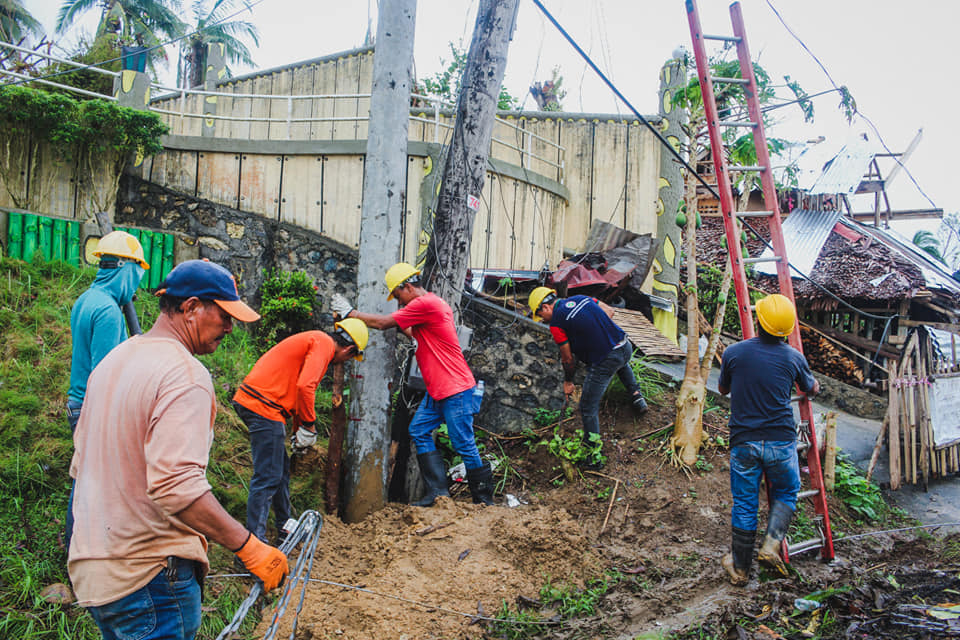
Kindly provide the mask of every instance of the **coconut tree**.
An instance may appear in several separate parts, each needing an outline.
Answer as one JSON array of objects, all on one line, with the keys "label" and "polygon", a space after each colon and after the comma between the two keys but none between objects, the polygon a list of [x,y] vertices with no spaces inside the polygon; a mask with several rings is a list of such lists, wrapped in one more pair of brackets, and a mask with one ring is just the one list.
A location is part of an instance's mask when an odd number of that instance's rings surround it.
[{"label": "coconut tree", "polygon": [[[184,33],[185,25],[177,15],[180,5],[179,0],[65,0],[59,10],[56,27],[58,33],[66,32],[83,14],[96,7],[101,7],[101,16],[92,48],[102,48],[107,42],[113,50],[121,46],[156,47],[165,41],[179,37]],[[149,65],[153,68],[157,62],[166,62],[167,57],[163,47],[157,47],[148,54]]]},{"label": "coconut tree", "polygon": [[913,235],[912,243],[920,249],[928,254],[936,260],[942,263],[946,263],[941,252],[940,242],[936,235],[932,232],[927,230],[919,230]]},{"label": "coconut tree", "polygon": [[23,5],[21,0],[0,0],[0,41],[12,43],[17,43],[27,36],[32,34],[38,36],[43,34],[43,27]]},{"label": "coconut tree", "polygon": [[242,39],[250,39],[255,46],[259,46],[259,32],[253,24],[244,20],[226,20],[234,11],[238,0],[195,0],[192,6],[193,24],[187,28],[191,35],[182,43],[178,68],[178,85],[188,87],[203,85],[209,45],[216,43],[222,45],[224,56],[227,62],[254,65],[250,51]]}]

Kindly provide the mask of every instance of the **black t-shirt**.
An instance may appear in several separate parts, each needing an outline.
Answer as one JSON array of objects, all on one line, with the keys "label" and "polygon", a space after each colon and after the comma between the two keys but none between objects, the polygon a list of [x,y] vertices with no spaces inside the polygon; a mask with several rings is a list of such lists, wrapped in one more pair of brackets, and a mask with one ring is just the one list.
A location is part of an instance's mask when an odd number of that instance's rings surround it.
[{"label": "black t-shirt", "polygon": [[813,388],[815,380],[803,355],[785,342],[767,343],[757,337],[733,345],[724,350],[719,384],[730,389],[731,416],[729,422],[731,437],[731,446],[749,441],[793,441],[797,434],[790,400],[795,382],[804,393]]}]

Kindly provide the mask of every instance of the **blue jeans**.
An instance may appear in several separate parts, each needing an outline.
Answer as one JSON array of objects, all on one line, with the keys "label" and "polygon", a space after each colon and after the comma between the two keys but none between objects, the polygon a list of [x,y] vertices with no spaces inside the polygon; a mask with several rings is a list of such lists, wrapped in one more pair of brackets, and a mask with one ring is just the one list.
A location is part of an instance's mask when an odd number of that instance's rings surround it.
[{"label": "blue jeans", "polygon": [[104,640],[192,640],[199,629],[201,618],[201,597],[200,586],[195,575],[193,562],[177,559],[175,576],[168,577],[166,570],[161,570],[148,584],[131,594],[112,603],[88,609],[100,630]]},{"label": "blue jeans", "polygon": [[418,454],[428,453],[437,449],[432,434],[442,423],[446,423],[452,446],[461,457],[467,470],[479,468],[482,464],[476,444],[473,428],[474,415],[478,412],[482,393],[475,387],[448,397],[439,401],[434,400],[428,393],[424,396],[408,428],[409,433]]},{"label": "blue jeans", "polygon": [[[74,501],[75,485],[75,481],[72,481],[66,516],[65,533],[65,544],[68,554],[71,542],[74,523],[74,518],[72,510]],[[68,400],[66,404],[66,413],[68,422],[72,435],[75,431],[80,415],[82,404],[72,400]]]},{"label": "blue jeans", "polygon": [[581,393],[580,408],[584,432],[584,440],[591,433],[599,434],[599,411],[602,398],[614,375],[618,376],[626,389],[632,395],[640,389],[629,363],[632,356],[632,344],[627,340],[622,346],[613,349],[602,361],[588,366]]},{"label": "blue jeans", "polygon": [[795,441],[752,441],[733,446],[730,452],[730,481],[733,500],[732,517],[732,526],[747,531],[753,531],[757,529],[759,498],[761,478],[765,473],[769,483],[770,499],[782,502],[795,511],[797,496],[800,487],[799,462]]},{"label": "blue jeans", "polygon": [[266,527],[270,509],[272,504],[278,532],[286,522],[291,512],[289,485],[290,463],[285,446],[286,438],[286,427],[284,423],[264,417],[234,402],[236,413],[248,427],[254,468],[249,488],[246,525],[249,530],[260,539],[266,542]]}]

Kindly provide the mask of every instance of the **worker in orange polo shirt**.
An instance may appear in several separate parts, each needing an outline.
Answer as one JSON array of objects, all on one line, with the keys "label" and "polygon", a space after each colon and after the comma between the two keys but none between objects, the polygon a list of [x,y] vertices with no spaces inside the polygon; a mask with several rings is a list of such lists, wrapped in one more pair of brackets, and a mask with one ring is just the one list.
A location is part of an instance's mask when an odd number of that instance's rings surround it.
[{"label": "worker in orange polo shirt", "polygon": [[287,418],[296,430],[292,440],[294,450],[310,448],[316,441],[315,392],[330,363],[343,363],[351,358],[362,360],[368,337],[367,327],[360,320],[346,319],[335,324],[335,331],[331,334],[320,331],[307,331],[286,338],[264,354],[243,381],[233,399],[234,408],[249,430],[254,470],[250,485],[247,507],[247,527],[257,537],[266,542],[266,527],[271,503],[273,507],[280,543],[284,539],[283,526],[291,512],[289,488],[290,462],[285,447]]}]

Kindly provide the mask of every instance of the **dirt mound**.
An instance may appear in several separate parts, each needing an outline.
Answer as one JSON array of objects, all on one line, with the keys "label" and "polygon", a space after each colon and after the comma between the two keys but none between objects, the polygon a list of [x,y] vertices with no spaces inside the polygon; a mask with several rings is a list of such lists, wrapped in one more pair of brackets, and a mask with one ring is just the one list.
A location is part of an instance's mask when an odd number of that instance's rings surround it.
[{"label": "dirt mound", "polygon": [[[301,637],[394,638],[444,638],[481,636],[483,628],[472,624],[470,617],[432,610],[411,601],[472,615],[493,616],[505,600],[513,604],[518,595],[535,598],[548,578],[581,581],[599,571],[599,563],[578,523],[565,510],[533,505],[512,509],[503,507],[488,508],[442,497],[432,509],[392,505],[352,526],[328,515],[325,519],[311,577],[361,587],[376,593],[401,597],[404,601],[319,583],[311,583],[298,625]],[[278,637],[289,637],[293,616],[286,615]]]}]

